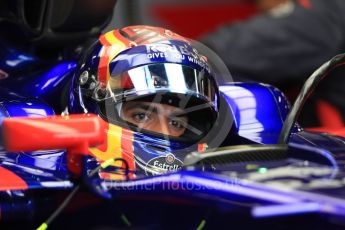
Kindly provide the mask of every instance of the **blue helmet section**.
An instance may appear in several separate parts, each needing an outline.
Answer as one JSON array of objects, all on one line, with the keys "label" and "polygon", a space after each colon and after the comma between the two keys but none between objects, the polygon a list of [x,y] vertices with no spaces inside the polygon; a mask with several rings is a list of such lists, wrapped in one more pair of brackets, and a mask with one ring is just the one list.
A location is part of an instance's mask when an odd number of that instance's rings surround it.
[{"label": "blue helmet section", "polygon": [[194,152],[198,151],[197,145],[193,145],[179,141],[177,141],[159,138],[145,134],[139,133],[135,133],[133,143],[133,150],[135,154],[135,159],[139,170],[138,173],[142,173],[147,175],[162,174],[162,172],[174,172],[182,169],[183,163],[186,153]]}]

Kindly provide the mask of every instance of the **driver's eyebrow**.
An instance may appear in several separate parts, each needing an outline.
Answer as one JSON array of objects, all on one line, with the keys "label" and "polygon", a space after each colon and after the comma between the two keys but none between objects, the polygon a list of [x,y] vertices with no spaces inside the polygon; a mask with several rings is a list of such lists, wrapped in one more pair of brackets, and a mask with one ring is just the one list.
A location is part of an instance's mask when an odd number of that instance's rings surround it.
[{"label": "driver's eyebrow", "polygon": [[132,103],[126,106],[126,110],[137,109],[138,109],[138,108],[143,110],[148,111],[155,113],[158,113],[158,111],[156,107],[151,105],[140,103]]},{"label": "driver's eyebrow", "polygon": [[171,118],[187,118],[187,116],[188,118],[187,113],[181,111],[181,113],[179,110],[178,112],[174,112],[169,115],[168,117]]},{"label": "driver's eyebrow", "polygon": [[211,105],[213,104],[211,102],[207,102],[209,103],[206,103],[195,106],[187,108],[180,112],[175,112],[174,115],[176,117],[185,116],[189,113],[199,110],[206,108],[207,108]]}]

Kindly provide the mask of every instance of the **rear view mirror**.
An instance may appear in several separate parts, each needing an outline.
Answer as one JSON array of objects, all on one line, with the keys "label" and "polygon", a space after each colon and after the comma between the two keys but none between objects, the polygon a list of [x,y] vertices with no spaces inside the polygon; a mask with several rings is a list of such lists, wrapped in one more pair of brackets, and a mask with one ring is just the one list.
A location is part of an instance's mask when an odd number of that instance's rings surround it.
[{"label": "rear view mirror", "polygon": [[106,137],[107,123],[97,116],[89,114],[85,114],[81,115],[58,116],[38,117],[33,117],[11,118],[4,119],[2,126],[3,143],[6,150],[11,152],[44,150],[55,149],[67,149],[68,153],[68,165],[70,170],[75,171],[71,167],[71,161],[75,161],[74,156],[88,154],[88,149],[89,147],[98,145],[103,143]]}]

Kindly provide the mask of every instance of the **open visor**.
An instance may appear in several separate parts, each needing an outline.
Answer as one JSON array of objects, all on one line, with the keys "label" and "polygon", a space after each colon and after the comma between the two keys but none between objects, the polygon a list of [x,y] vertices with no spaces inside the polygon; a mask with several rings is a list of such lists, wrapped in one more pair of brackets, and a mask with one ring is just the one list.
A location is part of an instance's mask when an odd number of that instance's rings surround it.
[{"label": "open visor", "polygon": [[126,101],[150,95],[166,93],[174,93],[186,95],[190,95],[206,102],[215,103],[216,99],[215,93],[216,89],[215,83],[210,79],[212,79],[204,69],[200,71],[180,64],[168,63],[160,63],[156,64],[152,64],[138,67],[127,71],[115,76],[111,75],[111,77],[107,84],[106,93],[95,93],[95,99],[100,100],[112,98],[116,102]]}]

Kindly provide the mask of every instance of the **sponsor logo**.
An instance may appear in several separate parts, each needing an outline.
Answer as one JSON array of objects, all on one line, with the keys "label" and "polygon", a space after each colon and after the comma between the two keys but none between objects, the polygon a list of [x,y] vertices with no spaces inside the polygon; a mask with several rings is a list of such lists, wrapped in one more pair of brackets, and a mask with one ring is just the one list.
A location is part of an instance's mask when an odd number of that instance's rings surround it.
[{"label": "sponsor logo", "polygon": [[157,157],[153,158],[146,164],[145,171],[147,175],[152,174],[160,174],[169,172],[173,172],[177,171],[181,169],[183,164],[181,160],[177,159],[173,154],[167,154],[169,155]]},{"label": "sponsor logo", "polygon": [[198,52],[195,48],[191,49],[186,46],[182,45],[178,45],[158,44],[148,44],[147,46],[146,44],[147,50],[147,58],[150,59],[163,59],[161,58],[170,59],[174,59],[180,61],[187,61],[191,63],[195,64],[201,67],[201,68],[205,68],[209,73],[210,71],[208,64],[207,66],[207,61],[206,57],[202,56]]},{"label": "sponsor logo", "polygon": [[183,45],[177,45],[159,44],[149,44],[145,46],[147,47],[147,53],[163,53],[166,55],[167,52],[172,53],[176,53],[182,55],[180,56],[187,55],[185,56],[190,56],[196,59],[200,56],[199,55],[196,49],[193,48],[193,50],[188,49],[188,47]]}]

